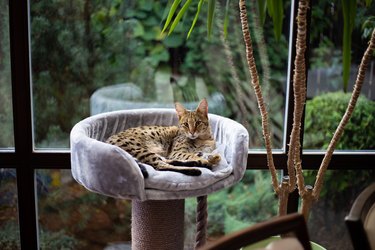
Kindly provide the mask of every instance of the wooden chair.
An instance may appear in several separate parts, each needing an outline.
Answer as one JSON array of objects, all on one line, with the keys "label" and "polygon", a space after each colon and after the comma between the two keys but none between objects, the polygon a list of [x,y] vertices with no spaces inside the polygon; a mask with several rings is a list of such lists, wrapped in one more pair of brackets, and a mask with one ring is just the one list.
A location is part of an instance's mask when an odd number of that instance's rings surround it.
[{"label": "wooden chair", "polygon": [[258,223],[250,227],[244,229],[240,231],[233,233],[223,237],[216,241],[205,245],[198,250],[232,250],[241,248],[268,238],[272,236],[283,234],[292,234],[301,244],[305,250],[311,250],[311,247],[305,220],[302,214],[294,213],[283,216],[276,217],[264,222]]},{"label": "wooden chair", "polygon": [[368,250],[375,249],[375,183],[373,183],[362,191],[356,199],[353,204],[349,214],[345,219],[345,222],[349,231],[353,245],[355,250]]}]

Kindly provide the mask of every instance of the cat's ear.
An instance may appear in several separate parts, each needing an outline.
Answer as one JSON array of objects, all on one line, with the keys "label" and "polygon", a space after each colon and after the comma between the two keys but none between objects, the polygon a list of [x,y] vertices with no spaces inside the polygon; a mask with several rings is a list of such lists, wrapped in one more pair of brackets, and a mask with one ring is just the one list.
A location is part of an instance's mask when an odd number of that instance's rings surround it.
[{"label": "cat's ear", "polygon": [[177,102],[175,104],[175,108],[178,116],[180,119],[182,115],[183,116],[186,112],[186,111],[185,107],[181,104]]},{"label": "cat's ear", "polygon": [[208,115],[208,104],[206,99],[204,98],[199,104],[196,111],[201,113],[202,114],[206,116]]}]

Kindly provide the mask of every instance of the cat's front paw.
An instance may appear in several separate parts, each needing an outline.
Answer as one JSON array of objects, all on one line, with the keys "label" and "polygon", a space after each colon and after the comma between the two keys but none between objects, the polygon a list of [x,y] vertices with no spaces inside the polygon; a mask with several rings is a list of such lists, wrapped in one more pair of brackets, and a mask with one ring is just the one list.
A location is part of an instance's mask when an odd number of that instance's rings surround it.
[{"label": "cat's front paw", "polygon": [[212,165],[214,165],[218,164],[221,160],[221,156],[218,154],[211,154],[207,156],[207,158],[208,162]]}]

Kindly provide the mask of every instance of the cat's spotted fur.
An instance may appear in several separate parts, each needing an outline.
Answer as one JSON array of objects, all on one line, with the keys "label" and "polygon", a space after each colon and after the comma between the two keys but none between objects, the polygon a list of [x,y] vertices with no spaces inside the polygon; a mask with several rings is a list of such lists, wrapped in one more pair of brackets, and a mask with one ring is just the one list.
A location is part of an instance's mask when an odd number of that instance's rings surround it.
[{"label": "cat's spotted fur", "polygon": [[130,128],[108,138],[107,143],[116,145],[128,152],[139,161],[150,165],[159,170],[174,171],[183,173],[187,175],[198,176],[202,172],[197,168],[192,168],[192,166],[208,168],[210,169],[220,161],[220,155],[211,153],[215,148],[215,142],[212,136],[208,116],[208,106],[207,102],[204,98],[200,103],[195,111],[186,110],[181,104],[176,103],[175,107],[179,120],[179,126],[145,126]]}]

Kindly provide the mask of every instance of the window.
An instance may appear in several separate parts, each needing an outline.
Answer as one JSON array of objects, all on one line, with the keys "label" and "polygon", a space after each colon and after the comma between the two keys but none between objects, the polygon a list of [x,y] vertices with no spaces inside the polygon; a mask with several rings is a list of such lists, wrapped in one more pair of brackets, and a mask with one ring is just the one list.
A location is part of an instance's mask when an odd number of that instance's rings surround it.
[{"label": "window", "polygon": [[73,180],[70,170],[48,169],[36,171],[38,186],[38,209],[40,244],[43,249],[102,249],[111,243],[118,242],[126,242],[130,241],[130,221],[131,201],[125,200],[118,200],[90,192]]},{"label": "window", "polygon": [[15,169],[0,169],[0,229],[0,247],[3,249],[17,249],[20,247],[19,228],[18,220],[17,197],[17,192],[16,173]]},{"label": "window", "polygon": [[[374,6],[367,7],[363,5],[359,4],[357,8],[357,15],[353,30],[352,41],[352,48],[350,66],[348,69],[348,81],[343,80],[343,60],[342,49],[344,37],[343,26],[340,25],[342,8],[341,4],[328,1],[321,1],[312,11],[312,18],[311,22],[316,26],[310,34],[310,51],[307,96],[304,142],[304,149],[320,149],[327,148],[329,142],[340,120],[346,109],[357,75],[358,68],[363,54],[369,39],[369,35],[365,24],[371,19],[371,14],[374,10]],[[346,128],[345,133],[337,146],[337,149],[344,150],[375,150],[375,144],[371,138],[372,129],[368,129],[375,126],[374,114],[375,110],[374,82],[374,59],[369,64],[359,100],[355,111],[350,122]]]},{"label": "window", "polygon": [[[0,122],[1,126],[0,141],[0,152],[8,154],[6,153],[14,152],[13,121],[11,78],[10,53],[9,32],[9,10],[7,1],[1,1],[0,4]],[[20,247],[17,200],[17,190],[16,169],[4,165],[6,160],[0,160],[1,162],[0,167],[0,248],[7,248],[16,249]]]},{"label": "window", "polygon": [[[254,95],[251,90],[242,42],[242,35],[237,15],[231,13],[230,35],[225,39],[221,32],[223,25],[221,19],[217,22],[215,32],[209,41],[206,36],[205,24],[195,30],[192,36],[186,41],[187,24],[192,21],[193,15],[188,16],[182,25],[172,34],[164,39],[161,33],[161,23],[168,1],[109,1],[93,2],[83,1],[74,5],[68,1],[59,1],[59,4],[45,1],[30,1],[32,75],[34,136],[35,148],[69,148],[68,136],[73,125],[91,114],[120,109],[128,109],[154,107],[173,107],[174,100],[181,102],[190,108],[194,108],[202,97],[208,98],[210,112],[231,117],[242,123],[252,134],[249,147],[254,149],[263,147],[260,120],[253,118],[259,116]],[[281,149],[284,145],[283,136],[288,56],[289,23],[287,19],[284,24],[285,28],[278,41],[273,35],[272,22],[266,22],[267,28],[254,30],[257,35],[256,44],[261,47],[257,56],[260,60],[259,66],[262,78],[265,98],[273,97],[269,107],[275,148]],[[285,1],[284,9],[288,17],[290,12],[290,1]],[[252,23],[260,22],[259,17],[253,16]],[[236,6],[230,9],[236,10]]]},{"label": "window", "polygon": [[1,1],[1,6],[0,31],[1,36],[0,41],[0,121],[2,128],[2,132],[0,135],[0,149],[8,149],[14,147],[13,128],[13,124],[11,90],[11,78],[10,55],[9,32],[9,24],[8,5],[6,1]]},{"label": "window", "polygon": [[[226,206],[227,225],[213,223],[212,234],[228,232],[234,228],[221,228],[229,225],[244,226],[240,222],[248,211],[239,211],[230,198],[242,197],[244,207],[259,200],[265,200],[257,218],[252,218],[250,224],[274,216],[276,201],[270,188],[265,154],[263,150],[257,107],[253,100],[246,71],[246,64],[242,58],[243,48],[236,3],[232,3],[229,35],[227,40],[220,39],[221,24],[218,20],[213,38],[207,41],[205,28],[194,30],[192,37],[186,40],[184,34],[190,25],[182,23],[174,34],[164,40],[160,36],[161,23],[167,1],[65,1],[24,0],[16,2],[1,2],[0,35],[0,118],[2,125],[0,141],[0,181],[6,173],[14,172],[12,179],[0,182],[0,192],[11,182],[13,192],[17,192],[19,227],[19,243],[22,249],[36,249],[40,246],[50,246],[50,238],[57,237],[62,245],[91,244],[88,234],[96,235],[85,227],[94,218],[99,218],[104,224],[117,219],[113,230],[121,234],[127,225],[130,216],[119,212],[107,213],[106,209],[125,208],[128,204],[93,194],[84,190],[70,178],[69,132],[74,124],[88,115],[117,109],[117,99],[130,99],[133,106],[120,108],[133,108],[136,104],[156,106],[161,103],[170,106],[176,100],[192,106],[202,97],[209,97],[210,110],[237,120],[247,127],[251,136],[246,177],[241,184],[210,197],[214,204],[211,209],[221,209]],[[296,9],[296,1],[284,1],[284,19],[281,38],[276,43],[271,19],[267,18],[264,30],[254,30],[253,38],[261,32],[268,47],[256,55],[261,79],[269,79],[269,83],[262,86],[269,101],[275,152],[274,156],[276,167],[281,171],[285,171],[288,136],[291,128],[293,106],[291,80],[293,70],[292,57],[294,53],[294,26],[290,24]],[[331,18],[335,19],[341,9],[327,0],[312,5],[312,23],[318,23],[309,27],[311,43],[309,57],[310,62],[304,140],[306,148],[302,156],[305,170],[317,170],[323,156],[321,143],[307,144],[316,139],[311,137],[309,111],[315,96],[321,94],[332,81],[324,82],[322,68],[329,71],[339,57],[341,42],[330,29]],[[359,145],[364,147],[343,146],[343,150],[334,155],[327,178],[326,193],[341,187],[335,187],[334,171],[339,171],[347,184],[353,173],[369,180],[374,180],[374,170],[371,164],[374,160],[374,145],[364,146],[362,139],[358,138]],[[359,62],[366,40],[357,35],[353,43],[352,57],[353,67]],[[366,107],[373,105],[374,85],[370,85],[374,76],[372,60],[368,79],[369,87],[363,90],[370,102]],[[318,235],[321,210],[313,210],[311,220],[311,235]],[[374,9],[373,2],[370,7],[360,6],[361,17],[360,24]],[[289,211],[296,211],[299,199],[293,194],[289,200]],[[338,200],[342,199],[353,186],[349,185],[335,194]],[[73,217],[78,223],[73,228],[75,232],[66,231],[66,225]],[[265,187],[263,197],[256,197],[252,190],[258,186]],[[107,97],[109,87],[112,102],[104,104],[100,101]],[[355,185],[353,196],[364,185],[364,181]],[[85,210],[94,205],[99,211],[91,217],[92,210]],[[334,205],[333,213],[347,211]],[[215,203],[221,197],[228,197],[225,203]],[[324,193],[321,202],[316,207],[325,207]],[[63,223],[52,223],[65,218],[69,218]],[[193,201],[187,201],[187,207],[193,207]],[[348,206],[351,200],[339,201]],[[78,213],[70,212],[73,207],[77,207]],[[334,14],[321,14],[323,10]],[[113,233],[111,240],[118,241]],[[267,57],[269,62],[259,60]],[[265,44],[253,41],[260,46]]]}]

